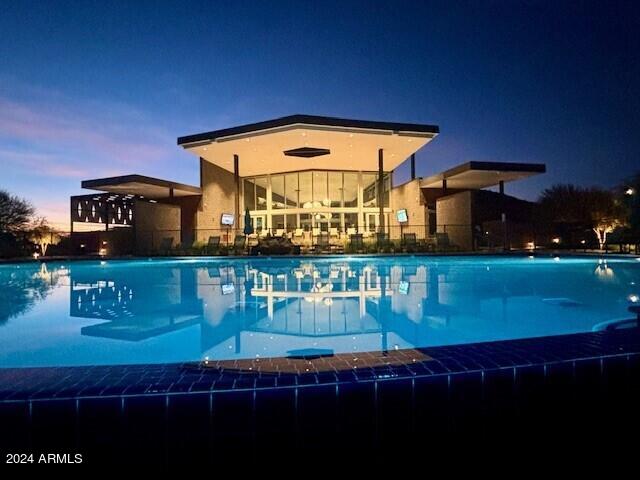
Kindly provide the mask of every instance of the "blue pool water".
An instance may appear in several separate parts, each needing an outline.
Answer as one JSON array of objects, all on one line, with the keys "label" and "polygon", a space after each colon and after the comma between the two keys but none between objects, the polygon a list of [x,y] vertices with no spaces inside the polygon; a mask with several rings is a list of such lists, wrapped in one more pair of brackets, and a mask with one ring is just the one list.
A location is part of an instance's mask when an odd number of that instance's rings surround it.
[{"label": "blue pool water", "polygon": [[592,257],[554,258],[500,257],[335,257],[326,258],[170,259],[34,263],[0,265],[0,367],[53,366],[152,363],[354,352],[445,345],[590,331],[600,323],[628,317],[627,307],[640,296],[640,260],[628,258],[602,260]]}]

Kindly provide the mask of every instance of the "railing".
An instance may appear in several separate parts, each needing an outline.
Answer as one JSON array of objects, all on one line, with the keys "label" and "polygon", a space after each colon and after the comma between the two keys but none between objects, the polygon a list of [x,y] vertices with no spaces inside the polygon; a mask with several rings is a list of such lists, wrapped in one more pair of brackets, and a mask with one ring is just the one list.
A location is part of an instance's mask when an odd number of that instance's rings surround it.
[{"label": "railing", "polygon": [[[20,253],[0,252],[3,258],[42,254],[42,247],[46,245],[46,256],[93,255],[237,255],[263,253],[384,253],[407,252],[455,252],[530,250],[541,248],[557,250],[598,251],[598,246],[594,238],[587,241],[578,239],[571,242],[548,233],[541,234],[531,225],[497,221],[486,222],[481,225],[386,225],[383,232],[380,228],[349,227],[345,228],[329,227],[314,229],[260,229],[247,236],[242,229],[229,228],[215,229],[197,229],[185,232],[176,229],[139,231],[131,227],[114,228],[108,231],[74,232],[56,232],[39,242],[25,243]],[[616,253],[638,253],[638,247],[633,243],[629,245],[607,245],[605,252]]]}]

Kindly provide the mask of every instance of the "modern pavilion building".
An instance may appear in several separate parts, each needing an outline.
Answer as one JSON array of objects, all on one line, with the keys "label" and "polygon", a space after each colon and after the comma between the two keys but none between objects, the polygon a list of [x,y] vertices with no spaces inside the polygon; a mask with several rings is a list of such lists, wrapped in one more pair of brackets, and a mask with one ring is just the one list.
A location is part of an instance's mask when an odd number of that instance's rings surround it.
[{"label": "modern pavilion building", "polygon": [[[266,235],[287,236],[295,243],[311,246],[319,234],[329,235],[332,243],[345,243],[351,234],[360,233],[365,237],[384,231],[390,238],[400,238],[402,232],[413,232],[419,240],[439,232],[446,232],[451,242],[466,250],[474,247],[474,231],[492,222],[526,221],[528,203],[504,195],[504,183],[546,171],[543,164],[469,162],[428,178],[415,177],[415,153],[439,135],[439,128],[434,125],[355,120],[307,115],[293,115],[273,120],[181,137],[176,143],[199,159],[200,186],[193,186],[137,175],[82,181],[82,187],[102,192],[71,198],[72,232],[74,223],[101,224],[104,231],[124,230],[133,236],[137,251],[155,249],[162,240],[170,237],[174,244],[206,243],[209,237],[219,235],[227,242],[232,235],[243,232],[246,210],[251,217],[255,238]],[[405,161],[410,161],[410,180],[402,185],[394,184],[393,172]],[[497,193],[484,189],[498,186]]]}]

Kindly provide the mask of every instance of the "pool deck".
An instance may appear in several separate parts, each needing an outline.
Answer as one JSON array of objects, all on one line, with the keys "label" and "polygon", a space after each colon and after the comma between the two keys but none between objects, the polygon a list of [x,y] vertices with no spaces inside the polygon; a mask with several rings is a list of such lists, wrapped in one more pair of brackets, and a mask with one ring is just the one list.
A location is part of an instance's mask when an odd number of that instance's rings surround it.
[{"label": "pool deck", "polygon": [[411,379],[474,374],[482,379],[494,373],[512,375],[514,379],[525,371],[546,374],[548,368],[570,367],[574,373],[583,367],[602,369],[606,359],[640,366],[640,328],[627,329],[438,347],[297,358],[267,358],[231,361],[212,361],[196,363],[126,365],[78,367],[7,368],[0,369],[0,404],[77,399],[153,396],[168,396],[215,392],[286,389],[359,383],[372,383]]}]

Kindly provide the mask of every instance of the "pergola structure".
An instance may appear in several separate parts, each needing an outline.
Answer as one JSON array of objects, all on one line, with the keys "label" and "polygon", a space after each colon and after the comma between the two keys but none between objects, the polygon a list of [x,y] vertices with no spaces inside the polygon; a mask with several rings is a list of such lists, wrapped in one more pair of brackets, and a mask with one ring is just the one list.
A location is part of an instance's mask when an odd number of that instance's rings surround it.
[{"label": "pergola structure", "polygon": [[94,190],[105,193],[71,196],[70,203],[71,233],[75,222],[83,223],[102,224],[107,231],[112,226],[132,226],[135,221],[135,201],[146,201],[154,203],[170,200],[181,197],[199,195],[201,190],[197,187],[141,175],[133,174],[121,176],[87,180],[81,182],[82,188]]}]

